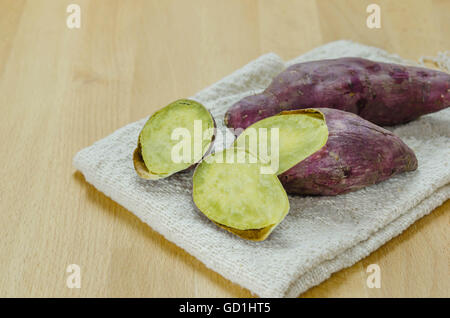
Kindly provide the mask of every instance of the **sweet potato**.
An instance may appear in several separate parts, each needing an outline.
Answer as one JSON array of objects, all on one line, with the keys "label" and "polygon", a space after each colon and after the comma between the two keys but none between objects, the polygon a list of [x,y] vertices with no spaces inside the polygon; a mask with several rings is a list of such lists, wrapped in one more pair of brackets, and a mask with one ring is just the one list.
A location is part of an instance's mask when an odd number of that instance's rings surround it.
[{"label": "sweet potato", "polygon": [[[403,172],[416,170],[418,165],[414,152],[398,137],[391,132],[369,122],[354,114],[333,109],[319,108],[318,110],[324,115],[328,129],[328,139],[324,147],[288,170],[279,175],[279,179],[288,193],[312,195],[337,195],[360,189],[364,187],[378,183]],[[305,110],[284,111],[279,116],[287,116],[304,112]]]},{"label": "sweet potato", "polygon": [[284,115],[271,116],[255,123],[242,132],[233,144],[236,147],[247,149],[251,152],[257,154],[260,159],[270,167],[272,172],[278,175],[288,170],[320,149],[326,144],[328,137],[328,130],[324,115],[318,110],[308,109],[301,112]]},{"label": "sweet potato", "polygon": [[[137,147],[134,152],[133,157],[134,166],[136,171],[139,176],[145,179],[155,180],[167,177],[177,172],[188,169],[201,160],[208,152],[212,146],[215,134],[215,123],[213,117],[205,107],[199,103],[191,100],[182,99],[168,105],[151,116],[142,129],[139,135]],[[182,145],[188,150],[175,160],[174,155],[174,150],[177,150],[182,137],[189,137],[185,139],[186,143]],[[177,130],[181,133],[186,133],[180,138],[175,138]]]},{"label": "sweet potato", "polygon": [[275,78],[267,89],[261,94],[245,97],[230,108],[225,116],[225,124],[230,128],[245,128],[260,120],[277,114],[282,111],[309,108],[325,107],[342,110],[357,114],[363,118],[378,125],[395,125],[405,123],[415,119],[422,115],[440,110],[450,106],[450,74],[429,69],[376,62],[360,58],[350,58],[330,59],[297,64],[290,66]]},{"label": "sweet potato", "polygon": [[[261,168],[264,164],[254,155],[244,149],[238,148],[231,148],[209,155],[196,167],[193,178],[193,200],[198,209],[217,225],[232,233],[248,240],[259,241],[266,239],[273,230],[284,218],[289,210],[289,203],[287,195],[279,180],[275,174],[261,174]],[[236,159],[232,162],[226,161],[230,154],[236,157],[240,155],[247,156],[248,160],[240,162]]]},{"label": "sweet potato", "polygon": [[[411,171],[417,169],[417,160],[413,151],[396,136],[390,132],[365,120],[354,114],[338,110],[325,108],[286,111],[279,114],[262,120],[250,126],[239,135],[235,142],[235,146],[241,144],[243,140],[247,140],[251,132],[258,131],[262,128],[270,129],[279,128],[279,168],[276,173],[287,192],[294,194],[319,195],[335,195],[350,192],[383,181],[394,175],[407,171]],[[308,120],[295,120],[296,125],[289,124],[297,117],[314,116],[319,120],[323,119],[326,127],[321,126],[319,121],[312,126]],[[274,142],[268,138],[269,143]]]}]

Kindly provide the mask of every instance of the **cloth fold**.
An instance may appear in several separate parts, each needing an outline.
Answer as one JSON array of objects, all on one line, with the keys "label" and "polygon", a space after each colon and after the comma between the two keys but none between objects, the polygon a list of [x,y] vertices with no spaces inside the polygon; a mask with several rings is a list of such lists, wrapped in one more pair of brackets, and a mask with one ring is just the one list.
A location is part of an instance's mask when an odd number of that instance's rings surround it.
[{"label": "cloth fold", "polygon": [[[133,213],[159,233],[200,260],[208,267],[261,297],[294,297],[325,280],[333,273],[354,264],[403,231],[416,220],[429,213],[450,197],[450,108],[437,113],[424,116],[413,122],[390,129],[415,151],[420,166],[417,171],[405,173],[373,186],[348,194],[332,197],[311,197],[289,196],[291,208],[287,217],[264,242],[252,242],[243,240],[219,228],[194,208],[192,201],[192,172],[178,173],[166,179],[155,181],[141,180],[133,170],[132,155],[138,135],[146,119],[122,127],[112,134],[77,153],[73,161],[75,167],[82,172],[88,182]],[[286,63],[276,54],[270,53],[262,56],[192,97],[206,106],[214,116],[219,129],[224,131],[223,116],[227,109],[242,97],[262,91],[287,65],[305,61],[348,56],[362,57],[378,61],[405,64],[415,64],[380,49],[342,40],[323,45]],[[216,140],[216,149],[227,146],[231,139],[226,136],[223,140]]]}]

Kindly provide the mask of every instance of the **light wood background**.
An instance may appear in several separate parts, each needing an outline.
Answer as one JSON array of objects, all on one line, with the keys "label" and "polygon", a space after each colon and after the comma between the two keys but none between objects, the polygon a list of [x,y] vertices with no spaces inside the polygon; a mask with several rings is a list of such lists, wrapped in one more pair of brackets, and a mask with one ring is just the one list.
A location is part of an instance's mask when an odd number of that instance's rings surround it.
[{"label": "light wood background", "polygon": [[[0,0],[0,149],[1,165],[0,190],[0,296],[97,296],[194,297],[198,296],[251,297],[250,293],[220,276],[143,224],[132,214],[93,188],[71,165],[72,158],[77,151],[128,123],[144,117],[173,100],[191,95],[264,53],[273,51],[287,60],[326,42],[345,38],[380,47],[410,59],[450,49],[450,0],[347,1],[343,0],[265,1],[247,0],[156,0],[152,1],[86,0]],[[305,297],[449,296],[449,244],[448,231],[450,203],[444,205],[359,263],[332,276],[329,280],[305,293]],[[373,2],[380,4],[382,11],[382,29],[371,30],[366,27],[366,6]],[[67,29],[66,24],[66,6],[74,2],[81,6],[82,29]],[[82,289],[66,288],[66,267],[73,263],[81,265]],[[366,266],[378,263],[382,272],[382,289],[366,288]]]}]

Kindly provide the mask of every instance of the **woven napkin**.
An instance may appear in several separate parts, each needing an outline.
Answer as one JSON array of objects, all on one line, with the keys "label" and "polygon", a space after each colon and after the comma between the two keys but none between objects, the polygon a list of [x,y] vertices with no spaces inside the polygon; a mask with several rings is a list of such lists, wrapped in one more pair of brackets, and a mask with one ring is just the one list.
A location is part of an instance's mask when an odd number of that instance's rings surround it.
[{"label": "woven napkin", "polygon": [[[416,220],[429,213],[450,197],[450,108],[424,117],[407,124],[390,129],[415,151],[419,164],[418,170],[399,175],[379,184],[348,194],[331,197],[311,197],[289,196],[291,208],[287,216],[266,241],[254,242],[243,240],[219,228],[194,208],[191,197],[192,191],[192,172],[180,173],[159,181],[149,181],[138,178],[133,168],[132,155],[140,131],[146,119],[126,125],[105,138],[78,152],[73,161],[75,167],[82,172],[86,180],[102,192],[133,213],[159,233],[203,262],[206,266],[262,297],[294,297],[325,280],[334,272],[354,264],[403,231]],[[226,110],[242,97],[262,91],[287,65],[305,61],[350,56],[367,58],[372,60],[405,64],[412,63],[379,49],[348,41],[336,41],[317,48],[286,63],[278,56],[272,53],[264,55],[192,97],[209,108],[216,120],[219,129],[223,129],[223,117]],[[225,147],[229,139],[217,140],[217,148]]]}]

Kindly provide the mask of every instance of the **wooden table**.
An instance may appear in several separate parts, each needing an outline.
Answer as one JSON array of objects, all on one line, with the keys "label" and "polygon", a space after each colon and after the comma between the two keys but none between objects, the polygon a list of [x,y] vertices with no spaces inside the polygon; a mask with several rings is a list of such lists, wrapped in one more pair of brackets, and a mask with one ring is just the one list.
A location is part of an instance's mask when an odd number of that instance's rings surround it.
[{"label": "wooden table", "polygon": [[[77,151],[128,123],[144,117],[173,100],[191,95],[262,54],[273,51],[287,60],[324,43],[339,39],[350,39],[382,48],[413,60],[423,55],[436,55],[439,50],[450,49],[450,0],[344,1],[206,0],[202,1],[38,0],[0,0],[0,133],[1,179],[0,296],[110,296],[129,297],[216,296],[249,297],[250,292],[228,281],[142,223],[132,214],[93,188],[70,163]],[[372,297],[385,296],[449,296],[448,263],[448,230],[450,205],[448,201],[430,215],[417,222],[402,234],[359,263],[334,275],[327,281],[302,295],[307,297],[350,296]],[[381,6],[382,29],[366,28],[366,6],[373,1]],[[377,263],[382,270],[382,289],[369,289],[366,285],[366,266]],[[81,6],[81,29],[69,29],[66,25],[66,6],[75,2]],[[66,285],[68,264],[78,264],[81,269],[81,289],[69,289]]]}]

